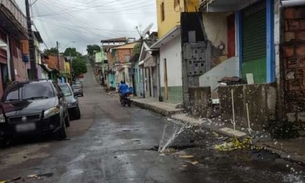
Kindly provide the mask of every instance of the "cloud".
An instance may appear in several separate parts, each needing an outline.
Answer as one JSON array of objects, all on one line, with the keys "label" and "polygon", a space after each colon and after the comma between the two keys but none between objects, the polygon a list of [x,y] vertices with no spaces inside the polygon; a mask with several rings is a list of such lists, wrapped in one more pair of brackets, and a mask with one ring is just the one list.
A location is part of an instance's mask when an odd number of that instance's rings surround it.
[{"label": "cloud", "polygon": [[[38,0],[31,8],[31,13],[34,23],[41,34],[44,41],[48,47],[54,47],[57,40],[60,44],[62,50],[67,45],[72,47],[76,47],[82,53],[85,51],[88,44],[99,44],[100,40],[126,36],[129,37],[140,38],[135,28],[137,26],[141,26],[142,30],[151,23],[154,23],[153,31],[157,29],[155,0],[83,0]],[[25,10],[24,0],[17,0],[17,3],[24,12]],[[43,49],[46,46],[42,46]]]}]

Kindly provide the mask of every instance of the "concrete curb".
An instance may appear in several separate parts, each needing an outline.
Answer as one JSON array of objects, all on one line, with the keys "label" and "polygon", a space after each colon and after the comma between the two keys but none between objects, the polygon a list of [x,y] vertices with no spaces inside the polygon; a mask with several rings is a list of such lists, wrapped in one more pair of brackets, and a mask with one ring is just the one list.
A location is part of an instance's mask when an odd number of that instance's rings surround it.
[{"label": "concrete curb", "polygon": [[134,105],[144,109],[147,109],[160,114],[164,116],[171,116],[171,115],[179,113],[179,111],[168,111],[158,107],[143,103],[133,100],[132,99],[132,104],[134,104]]},{"label": "concrete curb", "polygon": [[254,142],[253,145],[255,147],[260,147],[260,148],[262,147],[267,150],[271,151],[273,153],[278,155],[284,160],[290,162],[295,163],[297,164],[305,167],[305,162],[301,160],[300,160],[299,156],[291,153],[288,153],[284,151],[268,146],[263,144],[261,144],[258,142]]},{"label": "concrete curb", "polygon": [[[182,115],[184,114],[178,111],[168,111],[161,108],[144,103],[139,102],[134,100],[132,100],[132,104],[141,108],[150,110],[151,111],[158,113],[164,116],[170,117],[181,122],[201,126],[206,129],[213,131],[224,136],[229,137],[231,138],[236,136],[237,135],[221,130],[222,129],[226,127],[229,127],[229,125],[224,127],[220,128],[214,125],[210,125],[206,123],[204,123],[199,120],[192,117],[184,116]],[[283,159],[287,161],[295,163],[302,166],[305,166],[305,162],[299,160],[299,157],[296,155],[290,154],[281,150],[270,147],[266,145],[262,144],[264,142],[254,141],[253,144],[254,147],[258,147],[263,148],[272,152],[278,155]],[[237,137],[240,139],[246,138],[250,136],[252,136],[246,133],[243,135]],[[113,97],[117,97],[115,94],[107,93],[109,96]],[[289,154],[290,156],[291,157],[287,158]],[[238,132],[242,132],[237,130],[236,130]]]},{"label": "concrete curb", "polygon": [[[181,117],[178,115],[173,115],[172,118],[179,121],[186,123],[192,124],[195,125],[199,125],[205,128],[206,129],[211,130],[217,133],[227,137],[232,137],[236,136],[235,134],[220,130],[222,129],[213,125],[209,125],[205,123],[200,122],[200,120],[190,117],[185,118]],[[245,134],[243,135],[238,136],[238,138],[245,138],[249,135]],[[237,130],[235,130],[238,132],[241,132]]]}]

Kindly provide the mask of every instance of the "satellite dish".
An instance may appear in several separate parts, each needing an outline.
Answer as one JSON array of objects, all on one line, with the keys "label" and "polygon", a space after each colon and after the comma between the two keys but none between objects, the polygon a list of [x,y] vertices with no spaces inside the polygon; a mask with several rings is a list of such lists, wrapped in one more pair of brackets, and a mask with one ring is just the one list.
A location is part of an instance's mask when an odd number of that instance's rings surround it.
[{"label": "satellite dish", "polygon": [[145,34],[148,34],[150,30],[153,26],[153,23],[152,23],[146,28],[145,28],[141,35],[141,38],[143,38],[147,35]]}]

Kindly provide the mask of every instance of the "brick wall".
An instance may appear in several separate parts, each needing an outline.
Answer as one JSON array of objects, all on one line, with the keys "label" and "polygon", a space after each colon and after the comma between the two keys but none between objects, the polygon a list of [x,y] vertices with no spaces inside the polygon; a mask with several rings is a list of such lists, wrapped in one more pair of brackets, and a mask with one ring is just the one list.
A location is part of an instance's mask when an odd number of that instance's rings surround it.
[{"label": "brick wall", "polygon": [[284,9],[284,34],[281,53],[281,62],[283,69],[282,71],[284,92],[284,101],[285,103],[284,108],[286,116],[289,121],[298,121],[301,126],[305,124],[299,121],[305,121],[304,117],[302,117],[305,111],[305,5],[300,7],[292,7]]}]

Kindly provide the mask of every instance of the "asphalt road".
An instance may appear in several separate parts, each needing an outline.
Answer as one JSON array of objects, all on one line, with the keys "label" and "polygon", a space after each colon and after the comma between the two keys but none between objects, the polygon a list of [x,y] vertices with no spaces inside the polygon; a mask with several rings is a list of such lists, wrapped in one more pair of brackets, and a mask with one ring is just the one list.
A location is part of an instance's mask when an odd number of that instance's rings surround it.
[{"label": "asphalt road", "polygon": [[[63,141],[56,141],[48,138],[36,137],[29,139],[23,139],[12,144],[8,147],[0,150],[0,180],[12,180],[9,182],[32,182],[93,183],[97,182],[110,183],[199,183],[206,182],[210,183],[269,182],[304,182],[304,168],[292,163],[287,162],[268,152],[253,153],[250,149],[230,152],[218,152],[210,148],[222,139],[214,136],[211,132],[196,127],[189,127],[181,128],[182,124],[167,119],[157,114],[135,107],[124,107],[120,106],[118,99],[108,96],[97,83],[90,67],[84,82],[84,97],[80,98],[82,118],[76,121],[71,121],[71,125],[68,129],[68,139]],[[157,150],[162,137],[164,137],[163,146],[172,135],[174,131],[178,132],[180,128],[182,132],[174,141],[173,149],[160,154]]]}]

